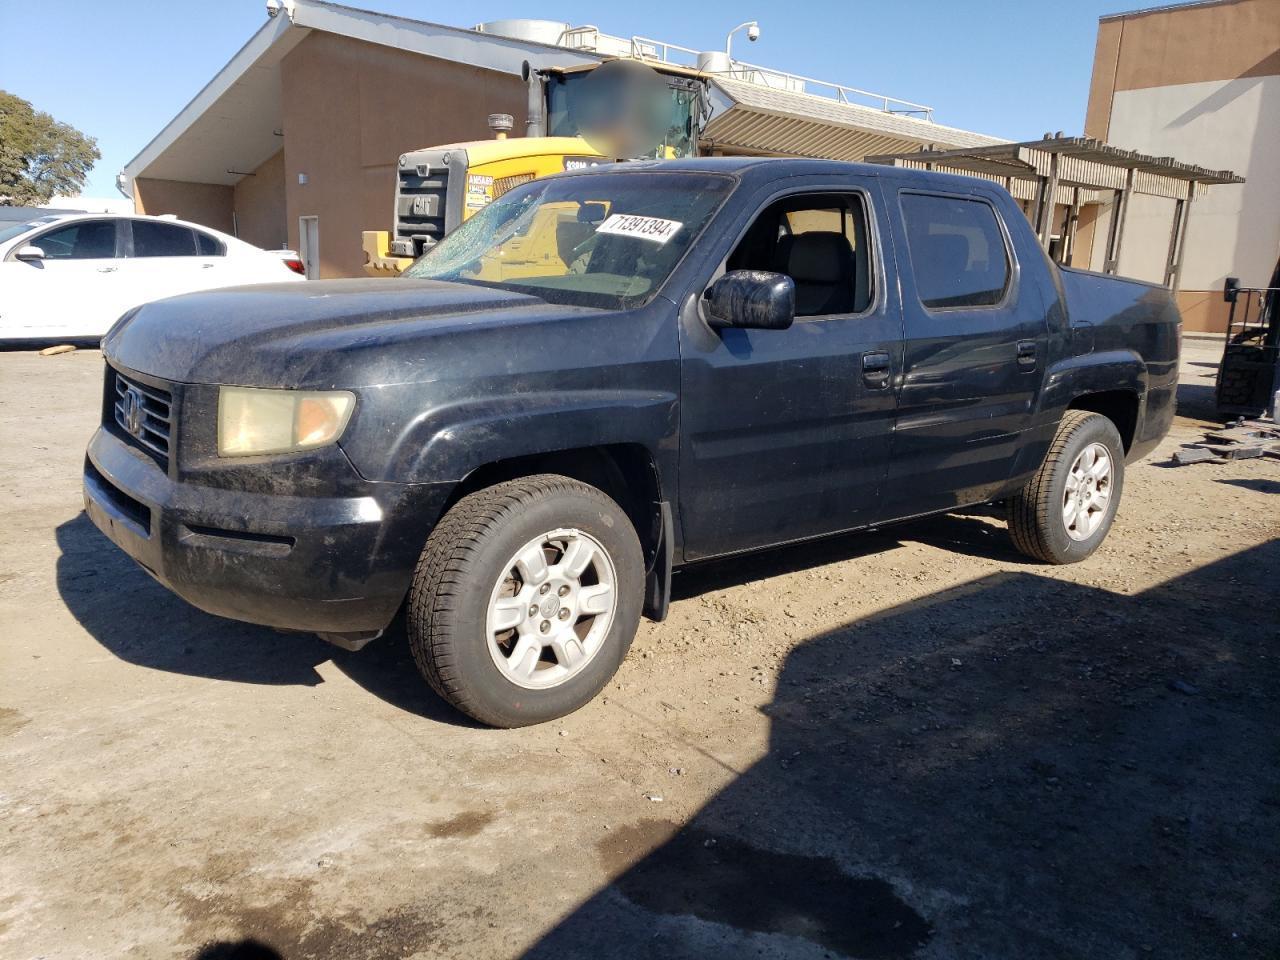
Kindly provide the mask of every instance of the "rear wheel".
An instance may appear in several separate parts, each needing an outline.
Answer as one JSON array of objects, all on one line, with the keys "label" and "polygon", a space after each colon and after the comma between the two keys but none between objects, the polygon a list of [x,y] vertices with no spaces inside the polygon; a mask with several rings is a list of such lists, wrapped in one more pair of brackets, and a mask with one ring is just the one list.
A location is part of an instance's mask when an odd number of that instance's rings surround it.
[{"label": "rear wheel", "polygon": [[644,573],[643,558],[638,539],[624,511],[600,490],[560,475],[539,475],[499,484],[463,498],[436,526],[420,558],[409,597],[408,633],[415,662],[436,691],[456,708],[492,726],[513,727],[550,720],[568,714],[593,698],[613,675],[628,650],[640,618]]},{"label": "rear wheel", "polygon": [[1009,528],[1015,547],[1024,554],[1046,563],[1063,564],[1077,562],[1090,556],[1103,542],[1112,524],[1120,500],[1124,476],[1124,447],[1115,425],[1103,415],[1074,409],[1065,414],[1043,464],[1018,494],[1010,499],[1008,507]]}]

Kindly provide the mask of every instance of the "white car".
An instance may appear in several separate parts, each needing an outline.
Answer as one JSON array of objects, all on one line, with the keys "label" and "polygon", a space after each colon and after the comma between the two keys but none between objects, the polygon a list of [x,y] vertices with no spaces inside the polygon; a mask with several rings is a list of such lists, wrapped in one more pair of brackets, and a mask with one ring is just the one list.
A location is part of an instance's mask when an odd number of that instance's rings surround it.
[{"label": "white car", "polygon": [[97,341],[125,311],[144,303],[183,293],[238,285],[305,280],[303,264],[293,251],[265,251],[218,231],[169,217],[86,214],[53,214],[17,224],[0,225],[0,342],[45,341]]}]

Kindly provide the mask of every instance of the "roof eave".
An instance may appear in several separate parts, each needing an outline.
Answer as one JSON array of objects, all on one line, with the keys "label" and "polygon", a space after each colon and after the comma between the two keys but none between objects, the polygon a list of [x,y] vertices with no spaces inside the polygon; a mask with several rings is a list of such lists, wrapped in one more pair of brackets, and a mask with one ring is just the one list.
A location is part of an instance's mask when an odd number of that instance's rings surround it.
[{"label": "roof eave", "polygon": [[320,31],[518,76],[526,59],[536,68],[596,63],[603,58],[593,53],[577,51],[460,28],[367,11],[318,0],[296,0],[292,5],[268,20],[183,109],[122,169],[129,180],[146,176],[148,168],[256,65],[278,62],[313,30]]},{"label": "roof eave", "polygon": [[[136,156],[126,163],[122,171],[130,180],[144,174],[146,169],[167,148],[192,126],[194,122],[256,63],[272,49],[279,40],[293,28],[294,24],[288,17],[277,16],[268,20],[231,59]],[[305,32],[294,41],[301,41]]]}]

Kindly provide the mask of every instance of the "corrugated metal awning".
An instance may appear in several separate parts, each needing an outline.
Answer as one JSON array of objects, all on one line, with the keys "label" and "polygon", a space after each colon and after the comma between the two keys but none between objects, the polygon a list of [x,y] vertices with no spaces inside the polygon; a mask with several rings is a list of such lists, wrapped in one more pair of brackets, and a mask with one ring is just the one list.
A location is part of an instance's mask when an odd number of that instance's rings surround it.
[{"label": "corrugated metal awning", "polygon": [[1004,144],[1004,140],[941,125],[920,118],[802,92],[772,88],[765,85],[724,76],[710,76],[712,115],[703,128],[702,141],[709,150],[801,156],[856,161],[873,154],[905,151],[925,147],[949,149]]}]

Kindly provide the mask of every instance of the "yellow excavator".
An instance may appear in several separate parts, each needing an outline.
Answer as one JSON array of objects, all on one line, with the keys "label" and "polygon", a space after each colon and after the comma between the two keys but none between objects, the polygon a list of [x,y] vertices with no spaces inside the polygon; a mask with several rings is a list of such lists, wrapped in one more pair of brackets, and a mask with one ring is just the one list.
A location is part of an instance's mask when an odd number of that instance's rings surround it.
[{"label": "yellow excavator", "polygon": [[[361,235],[367,275],[395,276],[453,229],[508,190],[544,175],[621,159],[674,158],[695,155],[706,102],[704,81],[697,70],[666,64],[656,67],[643,61],[622,58],[579,67],[534,71],[526,64],[524,77],[529,90],[527,137],[509,138],[513,117],[500,113],[488,117],[495,139],[446,145],[407,152],[399,157],[392,231],[366,231]],[[610,143],[605,152],[591,143]],[[615,129],[621,116],[626,130]],[[581,133],[593,132],[590,143]]]}]

